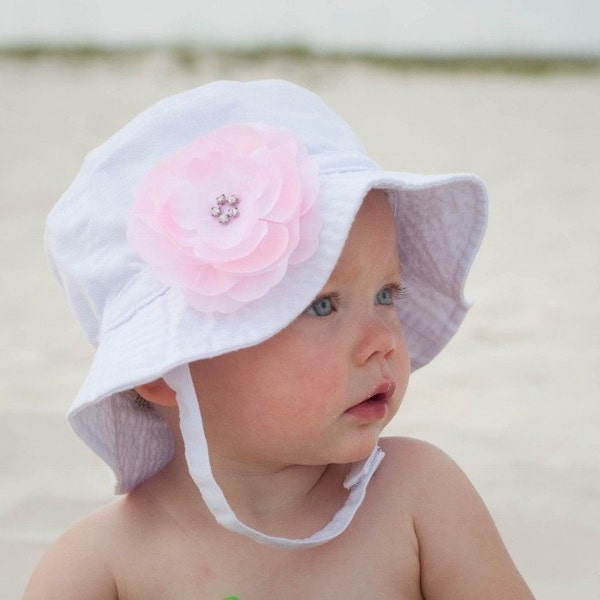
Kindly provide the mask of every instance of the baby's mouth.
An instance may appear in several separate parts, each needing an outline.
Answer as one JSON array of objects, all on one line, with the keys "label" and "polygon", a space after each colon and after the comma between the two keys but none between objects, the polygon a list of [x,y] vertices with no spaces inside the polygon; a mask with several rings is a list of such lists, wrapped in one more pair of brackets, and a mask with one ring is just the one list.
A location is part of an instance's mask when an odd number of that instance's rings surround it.
[{"label": "baby's mouth", "polygon": [[393,381],[386,381],[378,386],[369,397],[345,411],[344,413],[363,420],[372,421],[381,420],[387,416],[389,404],[389,401],[395,392],[395,385]]}]

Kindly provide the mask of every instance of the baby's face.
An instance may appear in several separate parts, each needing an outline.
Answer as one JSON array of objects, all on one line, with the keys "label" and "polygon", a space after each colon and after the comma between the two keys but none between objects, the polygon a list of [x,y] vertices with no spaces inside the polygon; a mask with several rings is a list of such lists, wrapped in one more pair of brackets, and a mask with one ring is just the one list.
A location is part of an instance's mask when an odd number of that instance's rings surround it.
[{"label": "baby's face", "polygon": [[209,449],[226,459],[278,466],[290,464],[309,465],[352,462],[369,456],[381,431],[397,411],[408,384],[409,360],[401,326],[394,307],[401,285],[401,266],[396,247],[393,212],[382,191],[373,191],[367,196],[356,218],[339,261],[324,288],[311,306],[283,331],[259,345],[191,364],[191,371],[202,412]]}]

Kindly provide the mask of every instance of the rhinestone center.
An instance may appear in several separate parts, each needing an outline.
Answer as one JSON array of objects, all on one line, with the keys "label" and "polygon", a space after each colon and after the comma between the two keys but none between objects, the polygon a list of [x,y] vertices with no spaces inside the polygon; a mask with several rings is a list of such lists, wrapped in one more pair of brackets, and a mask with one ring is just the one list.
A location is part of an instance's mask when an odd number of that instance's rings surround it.
[{"label": "rhinestone center", "polygon": [[211,207],[210,211],[212,216],[224,225],[228,224],[232,219],[238,218],[239,214],[238,206],[239,202],[238,196],[232,195],[228,197],[224,194],[220,194],[216,199],[216,204]]}]

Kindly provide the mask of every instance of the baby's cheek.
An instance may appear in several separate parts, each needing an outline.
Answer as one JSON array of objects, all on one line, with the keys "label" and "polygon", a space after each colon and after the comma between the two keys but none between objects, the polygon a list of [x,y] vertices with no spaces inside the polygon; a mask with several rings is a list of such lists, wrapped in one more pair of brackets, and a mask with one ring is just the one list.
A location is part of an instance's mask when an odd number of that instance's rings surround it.
[{"label": "baby's cheek", "polygon": [[336,397],[343,393],[347,386],[345,374],[346,372],[341,363],[332,356],[331,353],[322,353],[319,355],[307,357],[307,360],[297,364],[297,380],[301,388],[312,395],[316,401],[320,399],[324,401],[330,398]]}]

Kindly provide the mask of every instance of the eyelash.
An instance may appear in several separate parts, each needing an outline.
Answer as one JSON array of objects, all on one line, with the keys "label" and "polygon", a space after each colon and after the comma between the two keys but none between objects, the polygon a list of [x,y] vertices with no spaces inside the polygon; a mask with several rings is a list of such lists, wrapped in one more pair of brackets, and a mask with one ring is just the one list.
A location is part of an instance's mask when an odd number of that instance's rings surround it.
[{"label": "eyelash", "polygon": [[[324,317],[328,316],[332,313],[337,311],[337,307],[340,299],[338,294],[334,293],[316,298],[305,311],[308,314],[312,314],[318,317]],[[380,289],[375,296],[376,299],[382,291],[390,289],[391,293],[391,300],[389,304],[380,304],[383,306],[392,306],[399,300],[405,297],[407,289],[406,286],[398,283],[393,283],[385,286]],[[315,309],[319,303],[329,300],[331,304],[331,310],[326,314],[321,315],[317,313]]]},{"label": "eyelash", "polygon": [[407,292],[407,288],[404,284],[394,283],[386,286],[379,291],[383,291],[385,289],[390,289],[392,292],[392,300],[391,304],[393,304],[397,301],[406,297]]}]

